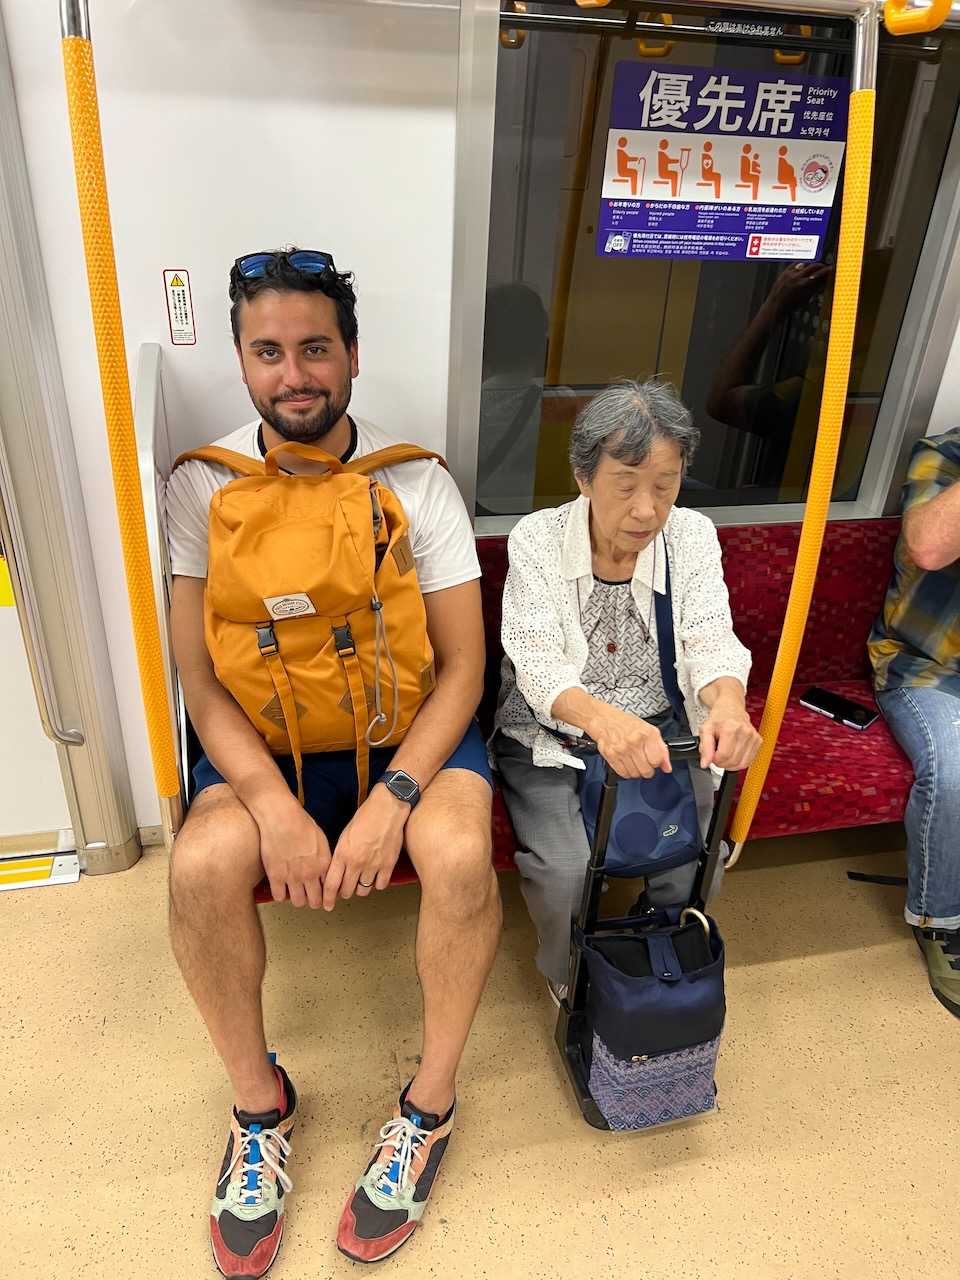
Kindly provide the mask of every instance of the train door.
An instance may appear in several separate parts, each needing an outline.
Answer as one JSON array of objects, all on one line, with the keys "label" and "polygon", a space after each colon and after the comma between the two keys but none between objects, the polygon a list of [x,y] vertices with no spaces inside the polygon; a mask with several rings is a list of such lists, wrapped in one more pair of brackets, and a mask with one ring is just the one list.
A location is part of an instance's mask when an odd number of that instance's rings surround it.
[{"label": "train door", "polygon": [[43,730],[31,678],[31,668],[16,607],[10,562],[0,553],[0,701],[4,733],[0,734],[0,890],[77,881],[79,867],[57,749]]}]

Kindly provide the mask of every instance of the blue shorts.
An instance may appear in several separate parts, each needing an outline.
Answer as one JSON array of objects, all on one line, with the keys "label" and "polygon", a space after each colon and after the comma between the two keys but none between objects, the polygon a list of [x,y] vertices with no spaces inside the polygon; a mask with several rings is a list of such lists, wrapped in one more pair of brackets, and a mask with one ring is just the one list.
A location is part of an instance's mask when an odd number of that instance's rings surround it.
[{"label": "blue shorts", "polygon": [[[355,751],[309,752],[303,758],[304,807],[331,842],[335,841],[356,812],[357,786]],[[493,783],[485,742],[475,719],[442,769],[464,769],[479,774],[493,789]],[[194,794],[226,781],[204,754],[193,769]],[[371,748],[369,770],[369,782],[371,789],[389,766],[397,747]],[[296,775],[292,755],[274,757],[292,793],[296,794]]]}]

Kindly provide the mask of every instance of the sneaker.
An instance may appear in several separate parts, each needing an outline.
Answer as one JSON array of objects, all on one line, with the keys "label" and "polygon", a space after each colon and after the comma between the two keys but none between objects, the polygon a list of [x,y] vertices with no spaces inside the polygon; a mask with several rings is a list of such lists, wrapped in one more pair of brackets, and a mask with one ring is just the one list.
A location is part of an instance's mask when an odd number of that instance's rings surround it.
[{"label": "sneaker", "polygon": [[384,1259],[400,1248],[415,1231],[422,1217],[453,1127],[455,1104],[444,1117],[420,1112],[407,1100],[408,1085],[401,1095],[395,1116],[381,1131],[372,1159],[342,1213],[337,1234],[337,1246],[341,1253],[356,1262],[373,1263]]},{"label": "sneaker", "polygon": [[280,1106],[270,1112],[255,1114],[233,1110],[226,1151],[211,1206],[210,1231],[214,1260],[221,1274],[231,1280],[256,1280],[267,1272],[279,1252],[284,1223],[284,1196],[292,1190],[292,1183],[285,1171],[297,1105],[296,1091],[283,1068],[275,1064],[280,1091]]},{"label": "sneaker", "polygon": [[913,933],[927,963],[930,985],[935,997],[954,1015],[960,1017],[960,929],[952,930],[914,926]]}]

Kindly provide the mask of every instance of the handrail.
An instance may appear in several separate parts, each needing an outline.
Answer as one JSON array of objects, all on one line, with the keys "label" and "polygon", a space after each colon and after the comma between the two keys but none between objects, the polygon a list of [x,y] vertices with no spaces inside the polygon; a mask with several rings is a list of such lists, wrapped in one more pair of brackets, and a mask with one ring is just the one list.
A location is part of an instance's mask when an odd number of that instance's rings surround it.
[{"label": "handrail", "polygon": [[133,415],[106,181],[87,0],[60,0],[62,47],[80,217],[115,496],[141,690],[157,791],[160,799],[173,799],[181,791],[165,678],[158,617],[153,592],[133,424]]},{"label": "handrail", "polygon": [[[515,28],[503,27],[499,34],[500,43],[502,47],[509,49],[518,49],[524,46],[527,35],[526,31]],[[506,4],[514,13],[526,14],[527,10],[526,0],[506,0]]]},{"label": "handrail", "polygon": [[[722,6],[715,0],[694,0],[691,4],[684,4],[684,9],[727,10],[733,9],[757,11],[767,11],[780,14],[784,12],[827,15],[852,18],[864,13],[878,9],[881,0],[723,0]],[[608,6],[613,0],[576,0],[577,7],[590,9]],[[937,4],[945,0],[935,0]]]},{"label": "handrail", "polygon": [[952,0],[933,0],[927,5],[920,7],[910,5],[908,0],[885,0],[883,12],[887,31],[892,35],[903,35],[927,33],[941,26],[950,16],[952,8]]},{"label": "handrail", "polygon": [[[682,6],[684,13],[734,10],[776,14],[786,13],[819,17],[844,17],[852,19],[871,13],[883,14],[887,21],[887,30],[894,35],[928,33],[942,26],[960,27],[960,0],[884,0],[726,0],[721,4],[716,0],[687,0]],[[554,21],[570,26],[579,20],[575,17],[540,13],[529,15],[528,20],[519,25],[527,29]],[[572,8],[580,11],[607,7],[616,0],[568,0]],[[630,34],[643,29],[645,24],[626,21],[619,23],[609,18],[597,18],[613,29],[620,26],[629,27]],[[591,21],[587,13],[582,13],[579,21]],[[649,29],[656,24],[647,24]]]},{"label": "handrail", "polygon": [[[544,30],[641,38],[647,36],[658,38],[664,34],[664,24],[657,21],[633,21],[632,17],[594,16],[575,10],[569,13],[531,13],[516,14],[504,7],[500,13],[501,25],[519,33]],[[672,40],[685,41],[714,40],[723,43],[768,47],[774,43],[784,49],[794,48],[815,52],[849,51],[850,41],[847,37],[814,35],[808,38],[791,34],[774,36],[710,29],[706,26],[672,22],[669,33]]]},{"label": "handrail", "polygon": [[[636,41],[636,47],[640,56],[653,59],[669,56],[673,49],[675,43],[670,40],[665,40],[659,43],[648,43],[639,37]],[[673,26],[673,15],[667,11],[659,15],[663,26]]]},{"label": "handrail", "polygon": [[[774,60],[777,65],[794,66],[803,65],[807,57],[807,52],[790,53],[777,46],[774,50]],[[808,24],[800,24],[800,35],[806,37],[812,36],[812,27]]]},{"label": "handrail", "polygon": [[84,746],[85,736],[79,729],[67,729],[62,726],[42,630],[36,592],[30,571],[28,557],[21,538],[13,510],[8,514],[8,499],[3,491],[11,492],[10,487],[4,484],[3,471],[0,467],[0,540],[7,563],[13,594],[21,624],[21,631],[42,727],[48,739],[65,746]]}]

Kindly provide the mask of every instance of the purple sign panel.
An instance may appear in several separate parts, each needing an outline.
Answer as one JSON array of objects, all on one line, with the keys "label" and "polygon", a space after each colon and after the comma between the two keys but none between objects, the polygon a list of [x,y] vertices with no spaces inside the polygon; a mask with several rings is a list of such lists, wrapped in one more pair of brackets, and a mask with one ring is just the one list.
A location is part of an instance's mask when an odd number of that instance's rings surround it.
[{"label": "purple sign panel", "polygon": [[621,61],[616,68],[604,171],[597,244],[599,256],[720,259],[814,259],[819,256],[834,200],[845,147],[849,86],[846,79],[688,67],[652,68],[649,63]]}]

